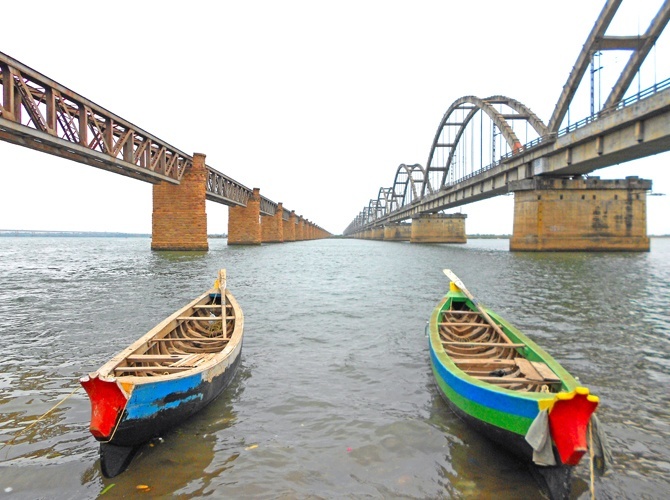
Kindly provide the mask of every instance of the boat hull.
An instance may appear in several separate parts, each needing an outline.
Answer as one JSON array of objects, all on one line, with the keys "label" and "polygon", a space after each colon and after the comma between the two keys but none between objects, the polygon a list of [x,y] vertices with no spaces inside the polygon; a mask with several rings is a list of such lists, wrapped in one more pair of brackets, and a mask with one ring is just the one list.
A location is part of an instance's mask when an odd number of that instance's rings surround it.
[{"label": "boat hull", "polygon": [[[140,382],[130,386],[130,394],[124,407],[116,408],[97,418],[95,410],[92,421],[92,432],[99,441],[106,444],[123,447],[132,447],[143,443],[163,433],[201,410],[221,394],[234,378],[241,359],[241,341],[232,352],[222,362],[201,371],[192,372],[184,376],[165,378],[146,378]],[[95,375],[82,383],[91,397],[94,408],[101,406],[95,399],[91,386],[117,385],[116,379],[96,379]]]},{"label": "boat hull", "polygon": [[[446,341],[441,335],[441,327],[452,324],[441,319],[445,311],[474,311],[477,307],[457,289],[449,292],[434,310],[430,320],[429,346],[431,367],[440,393],[454,412],[463,420],[483,435],[502,446],[525,461],[541,465],[576,465],[586,449],[586,427],[598,401],[547,353],[511,325],[491,311],[486,312],[509,339],[515,350],[514,356],[529,360],[550,370],[558,385],[553,384],[554,390],[530,391],[508,389],[484,380],[491,379],[495,372],[464,371],[463,355],[455,361],[445,350],[460,345],[450,339]],[[508,353],[501,360],[509,362],[512,358]],[[544,443],[550,443],[549,447],[536,442],[538,438]]]},{"label": "boat hull", "polygon": [[536,401],[518,401],[505,395],[493,394],[459,380],[442,366],[431,349],[431,364],[435,380],[441,396],[456,415],[475,430],[511,452],[524,461],[531,461],[533,453],[531,446],[525,441],[525,434],[538,413]]},{"label": "boat hull", "polygon": [[173,381],[161,381],[136,387],[122,415],[116,431],[108,443],[120,446],[132,446],[140,444],[167,431],[201,410],[219,396],[234,378],[241,359],[241,345],[234,358],[230,359],[227,368],[216,375],[216,367],[201,373]]}]

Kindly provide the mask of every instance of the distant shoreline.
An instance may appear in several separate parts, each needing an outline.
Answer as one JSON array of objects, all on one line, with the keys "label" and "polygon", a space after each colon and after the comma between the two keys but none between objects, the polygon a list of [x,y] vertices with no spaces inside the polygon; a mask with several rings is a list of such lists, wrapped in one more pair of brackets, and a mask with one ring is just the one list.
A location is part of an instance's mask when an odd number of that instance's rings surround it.
[{"label": "distant shoreline", "polygon": [[[10,230],[0,229],[0,237],[85,237],[118,238],[151,238],[151,234],[145,233],[104,232],[78,231],[53,231],[31,230]],[[512,235],[506,234],[502,235],[490,234],[472,234],[467,236],[467,239],[510,239]],[[227,233],[221,234],[208,234],[208,238],[215,239],[223,239],[227,238]],[[670,233],[663,235],[648,235],[652,238],[670,238]],[[333,235],[334,238],[347,238],[341,235]]]},{"label": "distant shoreline", "polygon": [[[54,231],[32,230],[6,230],[0,229],[0,237],[91,237],[114,238],[151,238],[151,234],[145,233],[104,232],[80,231]],[[228,234],[210,234],[207,238],[226,238]]]}]

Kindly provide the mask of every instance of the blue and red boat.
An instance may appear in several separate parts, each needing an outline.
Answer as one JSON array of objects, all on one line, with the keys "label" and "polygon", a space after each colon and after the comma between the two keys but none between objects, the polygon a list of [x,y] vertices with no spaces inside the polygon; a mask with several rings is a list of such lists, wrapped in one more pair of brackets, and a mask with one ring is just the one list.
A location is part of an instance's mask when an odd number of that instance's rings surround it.
[{"label": "blue and red boat", "polygon": [[170,316],[98,369],[79,380],[89,396],[91,404],[90,432],[100,443],[101,470],[106,477],[113,477],[126,469],[140,445],[164,432],[200,410],[217,397],[231,382],[241,359],[244,319],[242,311],[232,294],[226,288],[226,272],[222,269],[213,287]]},{"label": "blue and red boat", "polygon": [[531,464],[546,481],[551,496],[563,497],[569,489],[571,467],[578,464],[587,450],[587,428],[600,399],[584,387],[548,354],[517,329],[493,312],[485,308],[471,295],[457,276],[449,270],[444,270],[451,280],[449,292],[434,309],[429,322],[429,342],[431,366],[439,391],[453,411],[463,420],[481,433]]}]

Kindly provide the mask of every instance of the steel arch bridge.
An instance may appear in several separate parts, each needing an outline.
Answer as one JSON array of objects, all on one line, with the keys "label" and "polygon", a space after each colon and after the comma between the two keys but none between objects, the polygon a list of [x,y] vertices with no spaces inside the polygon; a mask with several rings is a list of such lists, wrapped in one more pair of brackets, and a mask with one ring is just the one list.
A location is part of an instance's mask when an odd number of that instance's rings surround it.
[{"label": "steel arch bridge", "polygon": [[[425,167],[418,164],[398,166],[392,187],[380,189],[377,198],[372,200],[344,231],[345,236],[390,222],[399,222],[420,214],[434,213],[471,202],[506,193],[509,182],[541,175],[578,175],[618,163],[670,150],[670,78],[625,99],[626,93],[643,63],[670,19],[670,0],[664,0],[643,36],[606,36],[606,31],[623,0],[609,0],[603,8],[579,55],[547,125],[523,102],[507,96],[495,95],[485,98],[469,95],[458,98],[448,107],[437,128]],[[632,53],[601,110],[585,119],[561,129],[571,103],[596,53],[609,50],[625,50]],[[648,129],[651,124],[659,129],[653,136],[657,138],[642,145],[633,145],[607,155],[602,148],[603,138],[629,126],[640,128],[642,121]],[[580,161],[552,162],[552,158],[571,154],[573,143],[594,141],[594,156],[588,156]]]}]

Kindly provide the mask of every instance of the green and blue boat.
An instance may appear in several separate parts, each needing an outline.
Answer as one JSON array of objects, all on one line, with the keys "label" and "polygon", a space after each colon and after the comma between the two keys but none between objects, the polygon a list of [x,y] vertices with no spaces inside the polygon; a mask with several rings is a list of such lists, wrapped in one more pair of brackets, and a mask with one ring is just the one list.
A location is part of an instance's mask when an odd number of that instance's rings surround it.
[{"label": "green and blue boat", "polygon": [[429,322],[429,342],[431,366],[439,391],[453,411],[464,421],[478,431],[535,467],[547,481],[570,482],[570,468],[579,463],[587,448],[587,427],[599,402],[598,397],[593,395],[547,353],[512,325],[492,311],[484,307],[471,295],[457,276],[449,270],[444,270],[451,280],[449,292],[434,309]]}]

